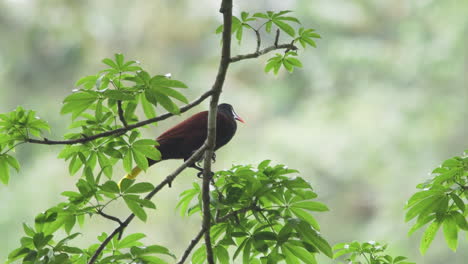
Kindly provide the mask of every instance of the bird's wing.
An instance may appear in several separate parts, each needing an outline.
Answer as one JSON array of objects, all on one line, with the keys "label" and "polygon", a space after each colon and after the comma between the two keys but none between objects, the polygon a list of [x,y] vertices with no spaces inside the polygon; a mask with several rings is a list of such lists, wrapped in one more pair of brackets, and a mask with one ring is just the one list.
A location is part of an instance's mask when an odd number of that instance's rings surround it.
[{"label": "bird's wing", "polygon": [[[180,139],[191,138],[195,136],[206,138],[207,116],[209,112],[205,111],[196,114],[166,131],[157,138],[157,141],[162,141],[173,140],[178,138]],[[204,136],[200,134],[206,135]]]}]

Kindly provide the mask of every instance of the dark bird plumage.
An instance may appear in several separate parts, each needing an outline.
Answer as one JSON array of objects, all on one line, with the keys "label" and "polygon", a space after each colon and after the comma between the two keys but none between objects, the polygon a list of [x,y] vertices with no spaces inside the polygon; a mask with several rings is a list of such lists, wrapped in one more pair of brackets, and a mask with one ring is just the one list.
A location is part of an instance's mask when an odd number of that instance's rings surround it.
[{"label": "dark bird plumage", "polygon": [[[156,147],[161,152],[161,160],[159,161],[149,160],[149,166],[154,164],[163,160],[174,159],[182,159],[187,160],[194,152],[200,148],[205,141],[207,136],[208,111],[204,111],[194,115],[164,132],[156,139],[160,145]],[[237,129],[237,125],[236,120],[243,122],[245,121],[236,114],[232,106],[225,103],[219,105],[217,110],[216,136],[215,151],[229,142],[234,135]],[[142,169],[134,168],[131,173],[126,175],[125,178],[134,179]],[[190,166],[201,170],[194,163]]]}]

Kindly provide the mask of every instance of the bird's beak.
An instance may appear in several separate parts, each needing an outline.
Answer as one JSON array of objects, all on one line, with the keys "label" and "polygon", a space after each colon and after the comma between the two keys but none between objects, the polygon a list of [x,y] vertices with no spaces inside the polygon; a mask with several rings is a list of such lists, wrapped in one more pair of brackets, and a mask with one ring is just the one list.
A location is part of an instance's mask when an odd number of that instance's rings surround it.
[{"label": "bird's beak", "polygon": [[239,121],[243,123],[247,123],[238,115],[233,110],[232,112],[234,116],[234,119]]}]

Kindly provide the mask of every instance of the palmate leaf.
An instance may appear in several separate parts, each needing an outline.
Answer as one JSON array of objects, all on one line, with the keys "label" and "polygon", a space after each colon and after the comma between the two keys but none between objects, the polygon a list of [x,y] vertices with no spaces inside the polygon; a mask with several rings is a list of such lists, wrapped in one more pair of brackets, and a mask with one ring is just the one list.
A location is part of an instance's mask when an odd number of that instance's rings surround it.
[{"label": "palmate leaf", "polygon": [[72,113],[72,119],[74,119],[80,115],[81,113],[90,108],[93,103],[97,100],[99,96],[97,92],[90,91],[86,90],[86,91],[77,92],[72,94],[68,96],[64,99],[64,104],[61,110],[61,114],[65,114]]},{"label": "palmate leaf", "polygon": [[433,241],[438,230],[441,224],[439,221],[433,221],[425,231],[421,240],[420,247],[420,251],[422,255],[424,255],[432,242]]}]

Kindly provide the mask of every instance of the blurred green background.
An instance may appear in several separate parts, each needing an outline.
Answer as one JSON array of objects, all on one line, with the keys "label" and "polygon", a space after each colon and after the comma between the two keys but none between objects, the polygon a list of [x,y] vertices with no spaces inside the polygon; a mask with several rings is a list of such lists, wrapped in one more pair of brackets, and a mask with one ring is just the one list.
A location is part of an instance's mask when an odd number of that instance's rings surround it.
[{"label": "blurred green background", "polygon": [[[404,222],[404,205],[418,183],[424,181],[431,170],[448,157],[461,154],[468,146],[468,86],[468,1],[402,0],[308,0],[256,1],[236,0],[235,11],[295,10],[295,14],[306,27],[313,27],[323,36],[316,49],[308,49],[300,54],[304,67],[290,74],[283,71],[277,76],[262,73],[268,56],[231,65],[221,101],[230,102],[248,123],[239,127],[237,135],[230,144],[219,151],[215,169],[226,169],[232,164],[255,163],[267,159],[298,169],[313,185],[321,200],[332,209],[317,216],[322,226],[322,234],[332,243],[354,240],[372,240],[389,242],[391,254],[407,255],[412,260],[423,264],[465,263],[468,256],[466,237],[462,235],[458,253],[450,252],[440,233],[425,257],[418,253],[421,230],[411,237],[405,235],[411,225]],[[101,59],[122,51],[128,59],[136,59],[152,74],[172,73],[173,77],[188,83],[187,98],[194,99],[211,86],[216,73],[219,53],[219,37],[213,33],[221,21],[217,1],[202,0],[142,1],[107,0],[94,1],[20,0],[1,0],[0,8],[0,112],[12,111],[18,104],[35,111],[53,127],[50,138],[58,139],[66,132],[70,117],[58,115],[62,99],[71,92],[77,79],[102,69]],[[0,186],[0,261],[19,244],[23,222],[32,223],[35,215],[62,200],[60,191],[73,189],[78,176],[68,177],[66,162],[55,158],[61,147],[23,145],[16,150],[23,169],[12,177],[9,187]],[[137,220],[128,228],[132,232],[146,232],[146,241],[167,246],[179,256],[199,229],[200,217],[181,218],[175,208],[179,193],[197,180],[194,171],[188,170],[175,181],[173,188],[164,190],[154,200],[158,207],[146,225]],[[94,216],[91,224],[85,226],[77,243],[84,245],[96,242],[96,234],[114,230],[115,224]],[[144,178],[156,183],[178,165],[181,161],[168,161],[151,168]],[[166,128],[207,107],[207,101],[194,110],[144,131],[148,137],[155,137]],[[241,47],[234,42],[233,54],[254,50],[254,34],[248,34]],[[129,211],[117,203],[108,213],[125,216]],[[264,38],[264,44],[273,42],[272,36]],[[116,178],[124,174],[118,167]]]}]

